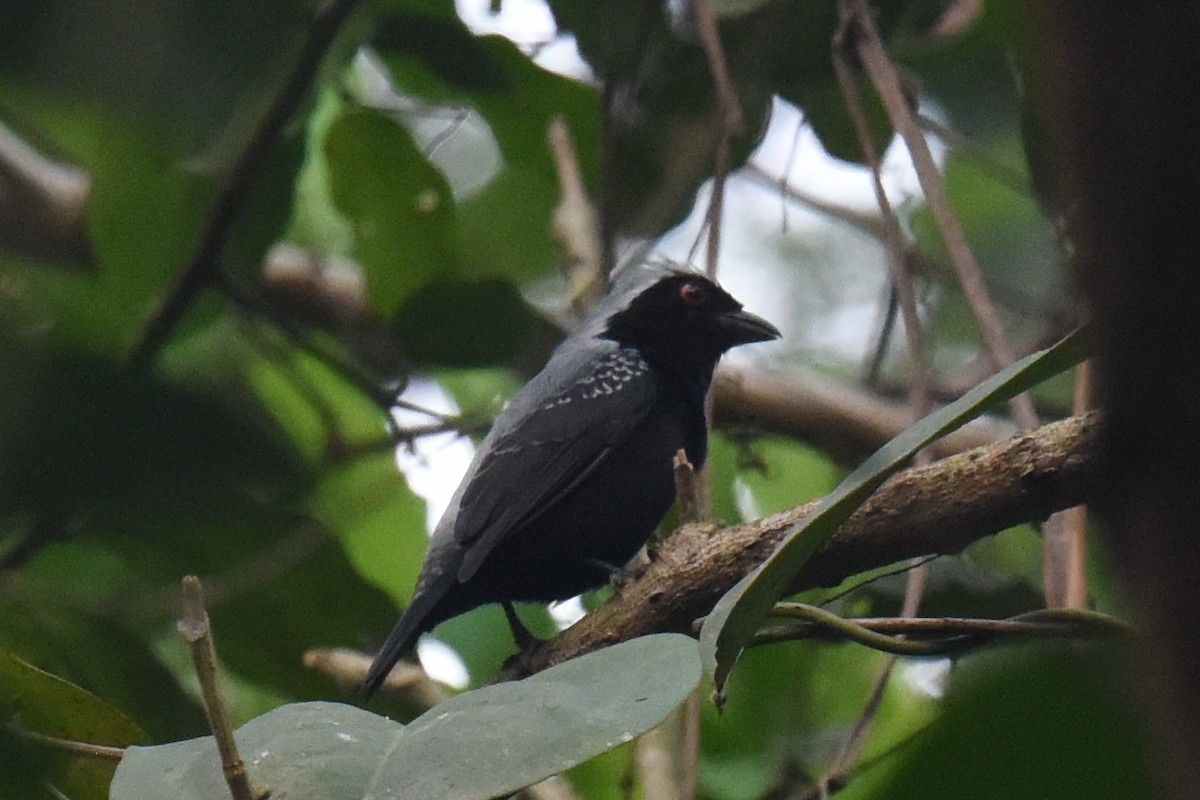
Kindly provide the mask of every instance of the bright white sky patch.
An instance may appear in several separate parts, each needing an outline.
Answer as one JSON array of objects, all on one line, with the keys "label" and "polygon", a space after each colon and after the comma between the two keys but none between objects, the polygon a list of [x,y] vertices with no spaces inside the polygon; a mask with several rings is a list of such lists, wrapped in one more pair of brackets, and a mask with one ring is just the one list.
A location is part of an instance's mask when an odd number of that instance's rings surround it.
[{"label": "bright white sky patch", "polygon": [[907,665],[903,671],[903,679],[915,691],[930,698],[939,699],[944,696],[945,690],[951,667],[951,660],[944,659],[917,660]]},{"label": "bright white sky patch", "polygon": [[550,615],[560,630],[564,630],[580,620],[587,614],[580,597],[578,596],[561,602],[551,604],[548,608]]},{"label": "bright white sky patch", "polygon": [[547,4],[541,0],[504,0],[499,5],[499,13],[492,13],[490,0],[456,0],[456,11],[465,24],[476,34],[499,34],[522,46],[528,46],[548,42],[557,35],[557,26]]},{"label": "bright white sky patch", "polygon": [[457,652],[441,641],[430,636],[423,636],[417,646],[417,654],[424,669],[429,676],[439,682],[456,689],[465,689],[470,683],[469,671]]},{"label": "bright white sky patch", "polygon": [[[474,446],[470,438],[451,432],[417,438],[411,448],[406,445],[399,446],[396,451],[397,465],[404,474],[411,490],[426,501],[427,529],[431,531],[446,509],[474,454]],[[446,414],[457,414],[459,410],[452,397],[436,382],[415,376],[400,398],[422,408]],[[394,407],[392,416],[400,427],[428,425],[436,420],[430,416]]]}]

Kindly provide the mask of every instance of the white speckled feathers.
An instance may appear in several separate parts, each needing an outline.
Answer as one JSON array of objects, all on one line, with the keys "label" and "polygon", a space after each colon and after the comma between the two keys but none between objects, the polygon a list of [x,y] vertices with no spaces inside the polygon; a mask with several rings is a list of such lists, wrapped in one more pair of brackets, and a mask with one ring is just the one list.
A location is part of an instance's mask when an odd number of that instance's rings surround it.
[{"label": "white speckled feathers", "polygon": [[[590,474],[616,444],[624,440],[654,406],[655,382],[646,362],[634,351],[609,340],[579,339],[558,350],[546,369],[525,387],[502,414],[479,451],[483,455],[470,467],[473,478],[487,474],[487,480],[464,481],[467,488],[442,522],[453,519],[453,540],[467,549],[457,574],[460,581],[468,580],[498,542],[514,530],[531,522]],[[581,358],[580,348],[594,351]]]}]

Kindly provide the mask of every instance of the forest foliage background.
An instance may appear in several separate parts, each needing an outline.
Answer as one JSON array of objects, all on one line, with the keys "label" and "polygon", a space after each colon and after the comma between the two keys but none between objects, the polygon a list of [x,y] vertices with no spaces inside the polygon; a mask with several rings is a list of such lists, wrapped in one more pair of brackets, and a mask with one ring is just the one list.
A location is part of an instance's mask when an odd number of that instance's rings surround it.
[{"label": "forest foliage background", "polygon": [[[515,41],[479,28],[496,9],[474,9],[470,28],[450,4],[431,0],[167,4],[17,1],[0,7],[0,683],[4,797],[107,797],[113,762],[61,750],[61,739],[119,746],[180,741],[209,731],[184,642],[175,630],[181,576],[203,576],[234,725],[294,702],[352,700],[341,666],[314,668],[310,650],[373,650],[408,599],[426,544],[427,507],[412,471],[476,437],[587,304],[587,280],[617,258],[668,257],[713,270],[730,290],[785,331],[783,343],[752,348],[722,372],[707,480],[711,519],[733,526],[828,494],[842,477],[926,409],[948,404],[995,371],[996,352],[956,271],[966,244],[1013,359],[1056,342],[1086,316],[1070,279],[1072,184],[1062,165],[1050,50],[1026,4],[905,0],[864,3],[802,0],[731,3],[550,2],[544,42]],[[883,684],[891,657],[860,645],[810,640],[750,648],[736,664],[719,714],[704,683],[668,740],[670,786],[717,799],[817,796],[819,785],[846,797],[1158,796],[1133,688],[1143,679],[1128,639],[1082,640],[996,643],[952,658],[904,658]],[[1041,533],[1029,524],[969,533],[966,551],[928,563],[922,615],[1002,619],[1043,608],[1062,565],[1045,566]],[[571,791],[581,798],[655,797],[654,738],[573,747],[534,735],[552,724],[532,710],[527,747],[561,759]],[[436,635],[462,659],[472,688],[489,683],[513,648],[499,609],[490,608],[442,624]],[[837,587],[809,589],[799,598],[853,618],[898,616],[909,578],[880,564]],[[676,638],[582,673],[567,710],[595,724],[618,690],[596,676],[620,674],[636,688],[673,669],[654,660],[681,646]],[[928,201],[886,107],[898,95],[931,149],[946,197]],[[1127,613],[1100,544],[1089,542],[1082,607],[1119,617]],[[1078,411],[1076,373],[1065,369],[1034,392],[1040,422]],[[999,441],[1026,426],[999,403],[948,449]],[[559,202],[589,196],[599,237],[564,231]],[[505,768],[486,744],[436,768],[486,776]],[[906,348],[899,273],[907,273],[925,345]],[[874,26],[902,93],[882,83],[866,49]],[[410,720],[425,702],[401,691],[377,709]],[[154,795],[153,774],[128,777],[116,797]],[[585,80],[547,70],[575,45]],[[664,697],[688,692],[699,676],[680,666]],[[894,216],[871,191],[873,152]],[[522,609],[543,635],[557,630],[549,612]],[[387,409],[398,390],[412,407],[397,424]],[[942,210],[952,211],[963,241],[947,240]],[[555,119],[574,145],[547,144]],[[662,718],[629,715],[639,733]]]}]

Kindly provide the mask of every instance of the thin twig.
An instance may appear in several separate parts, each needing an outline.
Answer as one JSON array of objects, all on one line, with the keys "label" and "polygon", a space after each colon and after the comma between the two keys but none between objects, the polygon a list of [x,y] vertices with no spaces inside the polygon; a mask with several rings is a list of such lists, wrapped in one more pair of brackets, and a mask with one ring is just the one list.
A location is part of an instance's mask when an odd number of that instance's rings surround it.
[{"label": "thin twig", "polygon": [[[858,55],[877,90],[893,126],[905,142],[936,226],[946,246],[965,298],[975,318],[994,369],[999,370],[1016,360],[987,291],[982,271],[966,239],[965,232],[949,203],[944,183],[935,165],[927,143],[906,100],[898,71],[884,49],[874,18],[865,0],[842,0],[843,11],[854,24],[854,41]],[[1067,606],[1068,580],[1066,573],[1068,538],[1064,531],[1065,521],[1055,514],[1043,523],[1045,592],[1047,605],[1055,609]],[[1027,392],[1014,397],[1009,404],[1014,419],[1023,432],[1035,429],[1040,422],[1031,397]]]},{"label": "thin twig", "polygon": [[257,791],[251,786],[244,762],[238,752],[230,719],[217,685],[217,662],[201,582],[196,576],[185,576],[182,581],[183,599],[183,615],[178,624],[178,629],[188,643],[200,686],[208,718],[220,756],[224,776],[234,800],[262,800],[269,794],[265,790]]},{"label": "thin twig", "polygon": [[[908,148],[918,179],[936,225],[947,248],[967,301],[977,322],[994,369],[1000,370],[1015,360],[996,312],[989,299],[982,271],[967,242],[965,233],[949,203],[945,187],[928,146],[908,104],[899,74],[884,48],[872,13],[864,0],[841,0],[848,22],[847,32],[867,73],[878,93],[891,123]],[[1027,394],[1012,401],[1013,413],[1019,424],[1025,431],[1037,426],[1037,415]]]},{"label": "thin twig", "polygon": [[[913,422],[929,413],[932,403],[929,360],[899,221],[883,186],[880,156],[872,139],[858,82],[847,60],[845,46],[849,20],[843,6],[843,17],[834,41],[832,58],[835,74],[859,143],[866,157],[883,226],[883,241],[888,257],[891,291],[904,323],[906,347],[910,364],[909,404]],[[823,786],[847,774],[857,761],[879,709],[898,660],[893,656],[887,660],[872,687],[864,706],[828,770],[818,782]],[[903,617],[916,616],[928,573],[928,566],[919,563],[907,576]],[[913,463],[919,467],[932,463],[932,450],[926,446],[916,456]],[[887,332],[886,326],[881,334],[881,344]]]},{"label": "thin twig", "polygon": [[857,81],[846,59],[844,42],[849,21],[847,17],[840,28],[834,42],[833,57],[834,71],[859,143],[866,157],[883,226],[883,241],[887,254],[892,287],[896,295],[906,334],[906,343],[911,372],[909,400],[914,419],[919,419],[927,414],[931,406],[929,363],[911,275],[907,267],[903,237],[898,219],[883,186],[880,156],[871,138],[862,98]]},{"label": "thin twig", "polygon": [[[1088,516],[1087,507],[1082,505],[1061,512],[1065,538],[1066,563],[1064,569],[1066,577],[1066,588],[1065,607],[1071,609],[1082,609],[1086,607],[1088,598],[1086,559],[1086,539]],[[1073,414],[1084,414],[1092,405],[1092,382],[1091,361],[1084,361],[1076,368],[1073,401]]]},{"label": "thin twig", "polygon": [[699,522],[703,519],[703,507],[701,489],[693,466],[688,460],[684,450],[680,449],[673,458],[673,465],[676,496],[679,507],[680,524]]},{"label": "thin twig", "polygon": [[682,800],[692,800],[697,794],[699,750],[702,726],[701,697],[699,687],[690,693],[681,710],[683,730],[680,746],[679,787],[679,794]]},{"label": "thin twig", "polygon": [[115,761],[119,761],[124,757],[125,748],[78,741],[49,735],[27,729],[20,722],[19,718],[14,718],[5,725],[7,730],[19,737],[44,746],[78,755]]},{"label": "thin twig", "polygon": [[569,300],[577,315],[582,316],[602,295],[606,286],[606,278],[599,222],[595,208],[586,190],[570,131],[564,118],[557,115],[550,123],[547,132],[547,141],[559,181],[560,199],[551,216],[551,229],[564,255],[564,269],[570,285]]},{"label": "thin twig", "polygon": [[360,0],[327,0],[319,3],[294,66],[265,112],[249,141],[238,157],[211,210],[197,249],[188,266],[172,286],[163,302],[144,328],[132,354],[131,361],[135,368],[144,368],[150,364],[200,293],[223,280],[220,258],[256,181],[266,166],[286,125],[308,93],[320,63],[335,37]]},{"label": "thin twig", "polygon": [[[866,213],[827,200],[790,183],[785,176],[776,177],[751,159],[738,170],[738,178],[766,186],[785,197],[883,243],[883,225],[876,215]],[[995,301],[1020,312],[1055,321],[1064,318],[1063,312],[1045,300],[994,280],[988,280],[988,288]],[[910,245],[906,247],[906,259],[922,273],[933,275],[950,273],[953,269],[940,258]]]},{"label": "thin twig", "polygon": [[1001,636],[1019,638],[1089,638],[1132,635],[1135,631],[1129,623],[1108,615],[1079,610],[1042,610],[1002,620],[916,617],[846,619],[818,607],[800,603],[780,603],[772,610],[772,616],[799,619],[801,624],[764,629],[757,634],[752,644],[757,645],[804,639],[849,640],[887,653],[910,656],[950,655]]},{"label": "thin twig", "polygon": [[691,0],[694,19],[713,82],[720,116],[720,136],[718,141],[709,207],[707,215],[708,237],[706,264],[706,274],[715,280],[718,269],[725,187],[732,161],[731,150],[732,138],[741,131],[744,123],[740,102],[731,77],[713,10],[707,0]]}]

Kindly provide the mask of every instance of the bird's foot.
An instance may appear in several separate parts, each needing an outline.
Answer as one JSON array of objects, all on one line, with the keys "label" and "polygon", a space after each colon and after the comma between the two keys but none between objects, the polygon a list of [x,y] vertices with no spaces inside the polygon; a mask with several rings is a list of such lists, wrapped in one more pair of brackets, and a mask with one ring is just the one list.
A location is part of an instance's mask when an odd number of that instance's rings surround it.
[{"label": "bird's foot", "polygon": [[505,662],[502,669],[503,674],[523,677],[532,674],[532,657],[535,649],[545,641],[534,635],[521,621],[517,615],[511,602],[501,602],[514,640],[519,650]]},{"label": "bird's foot", "polygon": [[511,601],[501,603],[515,643],[521,653],[529,651],[543,643],[543,640],[533,634],[524,624],[517,615]]},{"label": "bird's foot", "polygon": [[609,583],[615,593],[620,593],[624,588],[635,580],[641,572],[644,567],[641,565],[632,564],[622,567],[617,567],[611,568],[609,575]]},{"label": "bird's foot", "polygon": [[608,583],[615,593],[619,593],[628,585],[641,575],[649,564],[649,559],[645,556],[644,551],[622,567],[598,561],[593,562],[595,567],[606,572],[608,577]]}]

